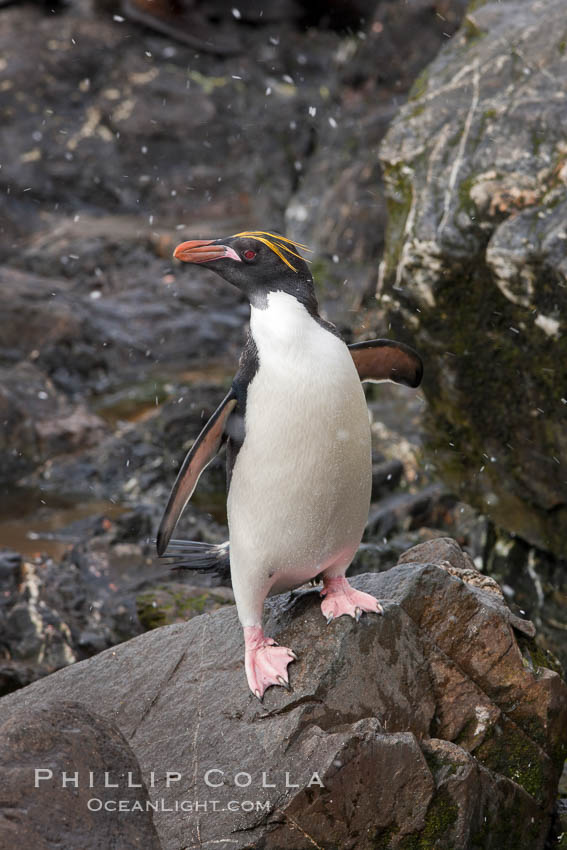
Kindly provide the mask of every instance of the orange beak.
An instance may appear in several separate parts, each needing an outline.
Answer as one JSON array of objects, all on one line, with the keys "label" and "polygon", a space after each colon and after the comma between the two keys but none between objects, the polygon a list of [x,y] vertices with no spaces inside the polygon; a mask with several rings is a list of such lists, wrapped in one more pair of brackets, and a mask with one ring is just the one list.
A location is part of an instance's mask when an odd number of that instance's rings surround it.
[{"label": "orange beak", "polygon": [[177,246],[173,255],[175,259],[190,263],[203,263],[226,257],[230,257],[234,259],[241,260],[230,247],[216,244],[214,244],[214,240],[193,240],[184,242]]}]

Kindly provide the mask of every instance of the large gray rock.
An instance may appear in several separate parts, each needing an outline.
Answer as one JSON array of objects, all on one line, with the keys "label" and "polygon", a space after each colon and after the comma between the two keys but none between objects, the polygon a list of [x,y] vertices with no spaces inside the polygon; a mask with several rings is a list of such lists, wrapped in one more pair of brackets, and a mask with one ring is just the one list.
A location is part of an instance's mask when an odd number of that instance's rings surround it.
[{"label": "large gray rock", "polygon": [[[403,563],[385,573],[357,577],[353,583],[383,600],[384,616],[365,616],[358,624],[346,617],[327,627],[321,615],[316,590],[276,597],[269,606],[267,631],[299,653],[291,669],[291,693],[271,687],[261,705],[247,690],[243,666],[243,641],[235,610],[231,606],[184,623],[157,629],[48,677],[0,700],[2,717],[20,717],[48,696],[88,704],[119,727],[136,754],[156,808],[154,819],[164,849],[197,845],[236,848],[403,848],[410,844],[524,850],[544,848],[566,741],[567,689],[558,674],[537,665],[531,653],[534,626],[512,615],[495,586],[482,586],[483,580],[453,541],[437,540],[407,554]],[[167,782],[167,770],[181,774]],[[175,810],[182,800],[187,810]]]},{"label": "large gray rock", "polygon": [[378,294],[391,308],[394,330],[414,339],[426,363],[424,388],[430,407],[429,436],[430,456],[445,479],[503,527],[540,547],[564,556],[567,527],[567,500],[562,460],[567,452],[567,433],[565,426],[567,267],[565,136],[567,132],[565,38],[565,6],[563,0],[515,1],[472,5],[461,29],[419,79],[380,149],[389,200],[389,226]]},{"label": "large gray rock", "polygon": [[[12,850],[17,847],[56,850],[63,847],[87,850],[161,850],[148,805],[148,795],[134,753],[116,726],[77,703],[59,701],[35,704],[22,715],[3,716],[0,726],[0,850]],[[124,817],[116,805],[116,791],[109,786],[119,777],[126,779],[119,797],[134,809],[130,816]],[[96,792],[88,786],[91,771],[98,786]],[[108,787],[103,788],[105,772],[109,777]]]}]

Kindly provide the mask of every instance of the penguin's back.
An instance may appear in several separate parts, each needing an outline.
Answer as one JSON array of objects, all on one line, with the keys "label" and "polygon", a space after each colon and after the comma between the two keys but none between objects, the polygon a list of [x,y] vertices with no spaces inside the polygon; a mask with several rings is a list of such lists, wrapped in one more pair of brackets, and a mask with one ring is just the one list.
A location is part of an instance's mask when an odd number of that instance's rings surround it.
[{"label": "penguin's back", "polygon": [[252,308],[251,331],[258,352],[258,368],[248,387],[245,420],[245,438],[233,467],[228,503],[232,569],[266,572],[274,577],[274,591],[298,585],[358,547],[367,518],[371,485],[371,455],[369,418],[363,390],[351,356],[344,342],[320,325],[294,297],[282,292],[271,292],[265,309]]}]

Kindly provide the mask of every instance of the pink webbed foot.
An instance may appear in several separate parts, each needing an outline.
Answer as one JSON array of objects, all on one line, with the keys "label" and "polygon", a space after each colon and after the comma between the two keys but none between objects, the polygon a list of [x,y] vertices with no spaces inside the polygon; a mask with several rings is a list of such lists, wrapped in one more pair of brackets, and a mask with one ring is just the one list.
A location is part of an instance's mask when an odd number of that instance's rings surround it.
[{"label": "pink webbed foot", "polygon": [[383,610],[377,599],[370,595],[352,588],[345,577],[324,578],[324,587],[321,594],[324,598],[321,604],[321,611],[329,623],[334,619],[345,614],[352,616],[358,621],[363,612],[383,613]]},{"label": "pink webbed foot", "polygon": [[287,667],[290,662],[298,658],[292,650],[277,645],[273,639],[264,636],[263,629],[259,626],[253,627],[244,627],[245,647],[245,668],[248,682],[250,689],[258,699],[262,700],[265,690],[272,685],[280,685],[289,689],[289,680]]}]

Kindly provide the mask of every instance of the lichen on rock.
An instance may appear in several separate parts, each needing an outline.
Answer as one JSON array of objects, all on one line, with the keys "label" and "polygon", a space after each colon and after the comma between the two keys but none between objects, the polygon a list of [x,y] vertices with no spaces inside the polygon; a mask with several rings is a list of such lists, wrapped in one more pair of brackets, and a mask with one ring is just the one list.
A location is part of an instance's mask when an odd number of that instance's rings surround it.
[{"label": "lichen on rock", "polygon": [[565,132],[567,66],[550,33],[565,30],[564,4],[559,0],[546,0],[542,3],[490,2],[471,8],[459,32],[431,64],[389,130],[381,149],[390,216],[378,293],[390,310],[393,330],[414,340],[427,365],[424,389],[429,401],[428,454],[446,481],[502,527],[559,556],[566,554],[567,500],[561,461],[567,454],[566,404],[567,358],[565,319],[567,304],[567,163]]}]

